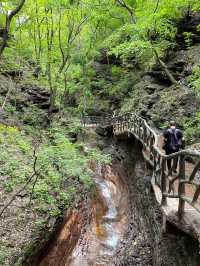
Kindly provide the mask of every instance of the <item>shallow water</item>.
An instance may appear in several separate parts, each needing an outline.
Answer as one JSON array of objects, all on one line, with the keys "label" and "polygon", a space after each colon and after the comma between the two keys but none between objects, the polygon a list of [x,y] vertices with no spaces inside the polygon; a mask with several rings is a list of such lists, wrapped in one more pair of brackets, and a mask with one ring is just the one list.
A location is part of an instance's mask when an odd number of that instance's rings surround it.
[{"label": "shallow water", "polygon": [[100,165],[95,168],[95,176],[94,180],[97,188],[97,196],[93,203],[92,218],[90,225],[88,225],[86,232],[83,237],[79,241],[73,251],[68,261],[65,265],[76,266],[95,266],[112,265],[112,260],[118,244],[124,233],[128,221],[127,220],[128,195],[127,190],[119,174],[114,171],[111,166],[107,166],[103,167]]}]

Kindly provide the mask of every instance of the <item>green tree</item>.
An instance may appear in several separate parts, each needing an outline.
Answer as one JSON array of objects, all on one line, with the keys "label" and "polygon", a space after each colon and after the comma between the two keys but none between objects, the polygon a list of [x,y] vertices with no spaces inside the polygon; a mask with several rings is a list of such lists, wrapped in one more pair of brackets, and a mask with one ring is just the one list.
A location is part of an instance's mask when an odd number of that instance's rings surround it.
[{"label": "green tree", "polygon": [[7,45],[8,42],[11,25],[11,23],[13,19],[20,11],[24,5],[25,4],[25,0],[22,0],[14,6],[12,10],[5,10],[4,7],[10,7],[10,5],[6,5],[7,3],[3,1],[1,4],[0,9],[1,7],[1,12],[5,13],[5,25],[2,30],[2,40],[0,46],[0,58],[4,50]]}]

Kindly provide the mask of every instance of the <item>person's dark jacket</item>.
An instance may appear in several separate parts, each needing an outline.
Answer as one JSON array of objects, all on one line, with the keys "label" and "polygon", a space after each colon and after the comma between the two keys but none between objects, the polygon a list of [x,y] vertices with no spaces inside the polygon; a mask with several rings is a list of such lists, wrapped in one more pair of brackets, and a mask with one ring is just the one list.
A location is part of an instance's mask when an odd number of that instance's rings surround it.
[{"label": "person's dark jacket", "polygon": [[[177,128],[175,129],[168,128],[170,129],[166,129],[163,134],[164,138],[164,142],[163,149],[166,151],[170,151],[175,152],[179,150],[179,149],[183,149],[185,144],[183,138],[183,134],[181,130]],[[175,147],[172,147],[172,143],[171,139],[173,136],[174,133],[177,139],[176,142]]]}]

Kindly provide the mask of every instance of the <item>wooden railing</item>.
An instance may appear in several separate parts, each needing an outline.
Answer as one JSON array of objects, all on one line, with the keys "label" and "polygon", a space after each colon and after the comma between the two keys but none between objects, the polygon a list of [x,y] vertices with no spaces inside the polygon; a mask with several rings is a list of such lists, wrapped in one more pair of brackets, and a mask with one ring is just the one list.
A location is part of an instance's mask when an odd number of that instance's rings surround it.
[{"label": "wooden railing", "polygon": [[85,116],[82,118],[82,122],[84,126],[99,126],[99,125],[104,127],[104,126],[106,127],[113,124],[113,120],[111,119],[114,119],[110,116],[103,117],[101,116]]},{"label": "wooden railing", "polygon": [[[153,174],[152,179],[153,183],[159,187],[162,194],[162,200],[161,205],[167,205],[167,198],[176,198],[179,200],[178,211],[179,218],[181,218],[184,212],[186,202],[199,212],[200,212],[200,171],[199,173],[200,165],[200,152],[193,150],[183,150],[169,155],[165,155],[160,147],[160,138],[144,119],[135,114],[128,113],[121,116],[101,118],[87,117],[84,118],[84,125],[104,126],[108,125],[113,127],[113,131],[114,135],[118,135],[126,133],[134,135],[143,145],[143,152],[145,159],[153,166]],[[178,162],[178,173],[174,176],[172,172],[176,159]],[[172,167],[170,171],[167,169],[167,160],[172,160]]]}]

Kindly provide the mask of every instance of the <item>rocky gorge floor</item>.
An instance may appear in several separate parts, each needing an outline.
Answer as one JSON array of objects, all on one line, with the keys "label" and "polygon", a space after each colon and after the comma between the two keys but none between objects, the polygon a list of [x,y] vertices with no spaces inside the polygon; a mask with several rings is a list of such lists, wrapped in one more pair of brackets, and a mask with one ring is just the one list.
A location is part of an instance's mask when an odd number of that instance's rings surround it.
[{"label": "rocky gorge floor", "polygon": [[127,231],[117,253],[116,265],[120,266],[131,265],[145,265],[168,266],[172,265],[183,266],[197,266],[200,258],[199,251],[199,242],[170,226],[167,234],[162,234],[162,229],[161,212],[151,188],[150,179],[151,181],[151,171],[145,163],[141,153],[141,146],[133,139],[128,139],[126,140],[118,140],[117,142],[122,159],[121,162],[127,171],[126,182],[129,188],[130,205],[129,214],[130,220]]},{"label": "rocky gorge floor", "polygon": [[[112,189],[114,194],[109,199],[109,208],[112,208],[113,202],[120,202],[126,196],[128,201],[125,206],[119,205],[116,211],[122,215],[126,221],[123,225],[124,229],[122,230],[119,238],[115,244],[107,254],[107,239],[104,234],[105,222],[110,220],[105,218],[107,208],[104,200],[97,200],[98,204],[93,205],[90,223],[80,238],[74,245],[68,258],[58,265],[91,265],[128,266],[136,265],[141,266],[197,266],[200,258],[198,242],[181,232],[170,226],[167,234],[162,234],[162,228],[161,213],[151,189],[150,178],[151,180],[151,169],[146,165],[141,152],[142,147],[134,138],[116,139],[112,139],[111,137],[103,136],[101,129],[96,131],[101,132],[101,136],[96,135],[93,140],[93,144],[102,149],[104,153],[109,153],[112,157],[112,164],[111,166],[114,171],[115,178],[113,179],[113,174],[106,173],[118,187]],[[110,225],[115,231],[115,219],[113,218]],[[96,231],[100,232],[100,243],[95,233]],[[116,182],[116,174],[120,177],[121,181]],[[56,265],[58,264],[46,263],[40,265]],[[83,248],[83,243],[87,243],[87,249]],[[104,217],[99,220],[93,217]],[[105,186],[102,185],[104,193]],[[120,218],[116,219],[120,223]],[[84,251],[80,253],[82,247]],[[102,183],[98,180],[98,184]]]}]

